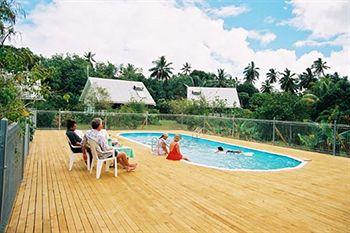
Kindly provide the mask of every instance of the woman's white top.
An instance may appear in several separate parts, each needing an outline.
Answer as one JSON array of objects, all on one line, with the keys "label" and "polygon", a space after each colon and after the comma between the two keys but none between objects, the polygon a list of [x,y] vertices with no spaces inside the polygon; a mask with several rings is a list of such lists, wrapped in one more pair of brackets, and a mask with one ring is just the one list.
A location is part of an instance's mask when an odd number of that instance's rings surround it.
[{"label": "woman's white top", "polygon": [[166,147],[166,140],[164,138],[160,138],[158,141],[157,147],[158,155],[163,155],[167,152],[165,151],[164,151],[163,147],[162,147],[164,143]]}]

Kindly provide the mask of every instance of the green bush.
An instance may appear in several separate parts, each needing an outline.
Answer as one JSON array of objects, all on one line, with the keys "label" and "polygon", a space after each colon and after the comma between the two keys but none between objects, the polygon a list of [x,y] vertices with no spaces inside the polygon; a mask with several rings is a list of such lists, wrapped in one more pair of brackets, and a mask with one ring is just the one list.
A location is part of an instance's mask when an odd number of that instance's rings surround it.
[{"label": "green bush", "polygon": [[57,128],[58,126],[56,120],[56,115],[58,115],[54,112],[38,112],[37,115],[37,127],[40,128]]}]

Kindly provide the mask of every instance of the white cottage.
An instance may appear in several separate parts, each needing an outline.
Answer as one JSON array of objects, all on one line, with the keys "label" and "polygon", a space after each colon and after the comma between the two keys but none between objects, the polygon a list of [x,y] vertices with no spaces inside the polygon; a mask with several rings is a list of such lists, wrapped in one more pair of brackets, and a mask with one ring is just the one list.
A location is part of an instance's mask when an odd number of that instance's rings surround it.
[{"label": "white cottage", "polygon": [[187,99],[192,100],[198,100],[202,98],[203,98],[210,103],[212,103],[216,100],[220,100],[225,102],[226,104],[226,108],[239,108],[241,107],[238,95],[236,88],[222,88],[202,87],[187,87]]},{"label": "white cottage", "polygon": [[151,105],[155,106],[156,104],[149,92],[145,86],[142,82],[134,81],[130,81],[114,79],[105,79],[101,78],[89,77],[86,83],[82,93],[79,100],[85,102],[87,94],[95,88],[99,87],[105,89],[108,93],[112,104],[118,105],[121,104],[125,104],[132,101],[141,102],[147,105]]}]

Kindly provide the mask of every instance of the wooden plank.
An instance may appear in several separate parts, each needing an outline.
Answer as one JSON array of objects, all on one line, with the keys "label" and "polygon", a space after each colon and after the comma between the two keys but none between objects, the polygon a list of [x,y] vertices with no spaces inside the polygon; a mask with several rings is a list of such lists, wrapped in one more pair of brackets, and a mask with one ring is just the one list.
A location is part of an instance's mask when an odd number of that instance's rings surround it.
[{"label": "wooden plank", "polygon": [[[72,219],[71,217],[68,221],[73,222],[76,231],[79,232],[83,232],[84,230],[83,223],[81,220],[80,214],[80,210],[78,209],[73,195],[72,190],[74,190],[74,185],[70,185],[70,178],[65,175],[67,171],[67,167],[66,160],[60,161],[57,157],[52,159],[55,161],[55,169],[58,175],[59,179],[59,183],[62,184],[61,189],[62,190],[61,195],[63,195],[62,199],[65,204],[68,205],[71,213]],[[58,154],[59,152],[58,148],[54,148],[55,150],[54,149],[55,154]],[[64,181],[65,182],[60,182],[60,181]],[[69,229],[70,231],[73,229]]]},{"label": "wooden plank", "polygon": [[[61,232],[68,232],[68,224],[66,220],[66,215],[68,218],[70,217],[68,208],[67,210],[64,209],[63,204],[61,198],[62,198],[60,194],[61,192],[59,188],[59,184],[58,181],[54,167],[55,167],[55,162],[52,160],[47,160],[50,161],[49,166],[52,180],[52,184],[53,198],[54,200],[57,217],[58,223],[58,231]],[[53,154],[51,147],[50,149],[51,155]],[[52,217],[54,213],[50,213]],[[73,224],[70,221],[69,224]]]},{"label": "wooden plank", "polygon": [[[58,164],[58,169],[62,171],[61,173],[64,177],[62,178],[67,181],[65,187],[66,191],[69,196],[71,196],[71,208],[73,208],[76,210],[75,213],[76,217],[78,214],[80,223],[80,225],[77,230],[80,232],[92,232],[93,230],[91,227],[89,216],[87,216],[86,211],[84,207],[87,205],[83,205],[84,199],[85,199],[84,190],[80,190],[77,184],[82,182],[81,177],[77,177],[79,178],[77,180],[75,176],[71,176],[73,172],[69,172],[67,169],[67,165],[66,164],[61,162],[62,161],[56,161],[56,164]],[[94,219],[91,219],[95,224]],[[76,219],[78,219],[77,216]]]},{"label": "wooden plank", "polygon": [[52,174],[51,172],[52,168],[50,165],[50,164],[49,160],[46,160],[45,162],[47,174],[47,180],[48,200],[48,206],[49,219],[50,223],[47,225],[50,225],[50,231],[53,232],[59,232],[59,224],[58,215],[57,211],[56,206],[57,205],[55,200],[54,187]]},{"label": "wooden plank", "polygon": [[42,192],[43,198],[42,196],[43,202],[42,200],[43,216],[43,220],[42,218],[43,224],[43,232],[51,232],[50,213],[49,199],[48,182],[47,166],[47,162],[46,159],[43,159],[42,162]]},{"label": "wooden plank", "polygon": [[[60,218],[63,219],[64,218],[67,224],[68,231],[71,232],[77,232],[76,225],[75,226],[76,220],[75,215],[73,215],[71,207],[68,199],[71,198],[66,194],[65,185],[66,182],[62,176],[61,177],[63,171],[58,167],[58,161],[56,161],[57,157],[53,157],[52,159],[54,163],[52,167],[54,171],[57,181],[58,191],[57,195],[60,199],[62,204],[62,212],[59,213]],[[57,154],[56,148],[53,148],[53,153],[51,154]],[[56,188],[55,191],[56,193]]]},{"label": "wooden plank", "polygon": [[[38,130],[30,152],[33,155],[26,165],[26,178],[22,184],[8,228],[7,232],[21,232],[42,229],[44,233],[49,228],[53,232],[237,232],[346,232],[350,224],[350,201],[348,197],[350,189],[349,159],[327,156],[315,153],[277,147],[269,145],[223,138],[216,136],[200,135],[207,138],[304,158],[311,158],[311,162],[301,169],[290,171],[268,173],[242,172],[230,172],[195,166],[186,163],[166,161],[164,157],[152,157],[148,148],[120,139],[123,144],[134,148],[139,166],[135,172],[127,173],[120,168],[117,178],[113,177],[112,170],[108,173],[104,172],[99,180],[87,172],[81,159],[76,162],[72,171],[68,173],[67,166],[68,153],[63,131],[42,131]],[[35,221],[30,224],[31,214],[35,210]],[[173,131],[177,133],[186,133],[183,131]],[[49,211],[44,210],[49,206]]]},{"label": "wooden plank", "polygon": [[35,219],[34,232],[42,232],[43,230],[43,193],[42,182],[43,178],[42,169],[42,158],[38,158],[37,165],[38,169],[37,176],[37,186],[36,195],[35,200],[36,198],[35,209]]},{"label": "wooden plank", "polygon": [[[38,163],[37,156],[39,155],[35,155],[34,158],[33,171],[31,175],[33,176],[32,179],[33,179],[31,185],[30,190],[28,204],[29,202],[28,210],[26,218],[25,228],[24,232],[34,232],[35,216],[36,197],[38,178]],[[40,144],[39,148],[40,150],[42,146]]]},{"label": "wooden plank", "polygon": [[[29,202],[31,186],[34,181],[33,172],[35,161],[35,153],[37,153],[37,145],[39,144],[33,143],[31,149],[30,154],[28,157],[29,161],[27,161],[28,163],[28,168],[27,166],[28,171],[27,175],[23,182],[25,183],[24,198],[23,196],[21,211],[20,210],[20,215],[18,217],[18,222],[16,231],[19,232],[24,232],[26,223],[27,213],[29,206]],[[7,231],[10,232],[12,231]]]}]

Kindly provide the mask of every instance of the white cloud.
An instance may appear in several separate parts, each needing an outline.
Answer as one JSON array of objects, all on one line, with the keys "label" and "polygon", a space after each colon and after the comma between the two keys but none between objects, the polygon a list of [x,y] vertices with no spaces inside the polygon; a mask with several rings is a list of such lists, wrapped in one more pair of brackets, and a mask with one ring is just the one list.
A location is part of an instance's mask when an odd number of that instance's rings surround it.
[{"label": "white cloud", "polygon": [[266,45],[271,42],[275,40],[276,39],[276,35],[270,32],[262,32],[251,30],[250,32],[249,30],[248,36],[249,38],[254,39],[260,41],[260,42],[262,45]]},{"label": "white cloud", "polygon": [[207,9],[207,12],[211,15],[217,17],[222,17],[237,16],[243,13],[250,11],[250,9],[245,6],[236,6],[232,5],[230,6],[222,7],[218,9]]},{"label": "white cloud", "polygon": [[18,41],[17,46],[27,46],[35,52],[48,56],[58,53],[74,53],[82,55],[89,50],[96,54],[96,61],[109,61],[114,64],[131,63],[143,69],[146,73],[152,65],[152,61],[163,55],[174,64],[177,73],[185,62],[189,62],[193,68],[213,72],[222,67],[233,76],[242,77],[243,69],[250,61],[254,61],[261,70],[261,77],[260,84],[265,78],[265,74],[269,68],[276,68],[282,72],[287,66],[294,72],[301,72],[319,57],[324,58],[331,67],[343,74],[349,74],[348,49],[333,53],[328,57],[324,57],[321,53],[313,51],[297,59],[295,51],[286,49],[255,51],[249,46],[248,38],[254,38],[259,40],[263,43],[268,43],[276,38],[272,33],[251,31],[241,28],[224,29],[224,20],[212,18],[204,11],[193,5],[179,7],[175,1],[105,1],[101,2],[91,1],[61,1],[57,0],[53,3],[39,6],[27,16],[32,23],[19,25],[18,30],[22,32],[22,41]]},{"label": "white cloud", "polygon": [[299,29],[304,30],[311,31],[311,38],[322,38],[326,39],[340,34],[349,33],[350,29],[350,20],[349,16],[350,12],[350,2],[347,0],[319,1],[291,0],[291,4],[293,8],[292,12],[294,17],[286,22],[286,23]]},{"label": "white cloud", "polygon": [[296,47],[306,47],[304,46],[313,47],[318,47],[330,45],[333,43],[330,41],[323,41],[307,40],[301,40],[303,41],[298,41],[293,44]]},{"label": "white cloud", "polygon": [[311,34],[307,40],[298,41],[294,43],[294,47],[302,47],[306,46],[310,47],[333,46],[341,46],[343,50],[331,53],[329,57],[325,57],[321,54],[317,55],[326,60],[331,68],[330,72],[338,71],[340,73],[346,75],[350,75],[350,29],[350,2],[347,0],[321,1],[323,2],[313,1],[291,0],[291,4],[293,8],[292,14],[293,12],[294,17],[288,21],[284,22],[301,30],[311,31]]},{"label": "white cloud", "polygon": [[267,16],[264,20],[265,24],[266,23],[272,24],[276,22],[276,19],[275,18],[271,16]]},{"label": "white cloud", "polygon": [[321,41],[313,40],[303,40],[295,42],[294,45],[296,47],[302,47],[306,46],[311,47],[332,46],[341,46],[346,47],[350,45],[350,34],[343,34],[333,39],[335,40],[325,40]]}]

